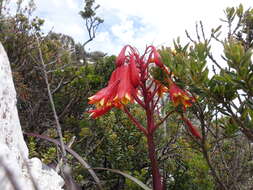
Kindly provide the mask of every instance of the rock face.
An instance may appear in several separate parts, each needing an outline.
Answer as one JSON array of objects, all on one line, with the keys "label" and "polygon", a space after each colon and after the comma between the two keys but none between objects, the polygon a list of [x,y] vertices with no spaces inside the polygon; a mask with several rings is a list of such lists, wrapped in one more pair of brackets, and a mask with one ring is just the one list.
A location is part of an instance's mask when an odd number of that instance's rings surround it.
[{"label": "rock face", "polygon": [[[35,189],[32,180],[32,178],[36,185],[38,190],[61,190],[64,183],[63,179],[52,169],[46,166],[37,158],[28,159],[28,149],[25,143],[22,132],[17,110],[16,105],[16,93],[13,82],[11,70],[8,58],[6,53],[1,43],[0,44],[0,190],[31,190]],[[6,171],[10,171],[11,175],[7,175]],[[11,183],[11,178],[15,184]]]}]

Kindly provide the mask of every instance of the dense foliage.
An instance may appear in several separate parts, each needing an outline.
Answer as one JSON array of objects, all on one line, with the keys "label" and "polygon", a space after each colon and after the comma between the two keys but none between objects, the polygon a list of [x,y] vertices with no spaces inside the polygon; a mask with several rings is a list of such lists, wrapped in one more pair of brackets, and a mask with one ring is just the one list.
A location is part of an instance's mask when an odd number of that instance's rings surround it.
[{"label": "dense foliage", "polygon": [[[177,39],[172,47],[164,47],[159,50],[163,63],[172,71],[173,79],[181,87],[188,90],[196,100],[192,107],[187,110],[186,114],[200,130],[203,138],[199,141],[191,135],[177,114],[172,114],[155,134],[159,167],[168,189],[179,190],[183,189],[192,190],[201,190],[216,189],[228,190],[251,189],[253,185],[252,143],[253,139],[253,68],[252,60],[253,32],[253,9],[244,10],[243,6],[226,8],[224,21],[228,26],[228,33],[224,39],[220,35],[225,28],[220,26],[212,30],[210,36],[205,35],[203,23],[197,24],[198,31],[196,39],[188,34],[189,44],[183,45]],[[101,52],[85,52],[85,44],[76,43],[72,37],[62,34],[53,33],[43,34],[41,27],[45,21],[39,18],[30,16],[34,5],[30,4],[27,8],[20,6],[14,15],[10,15],[4,6],[9,2],[1,0],[0,5],[0,41],[7,51],[11,65],[18,98],[17,104],[23,131],[39,134],[57,139],[58,135],[55,126],[55,122],[48,95],[39,52],[41,50],[60,123],[62,127],[64,140],[66,144],[75,139],[71,147],[93,167],[98,167],[118,169],[136,178],[151,187],[151,171],[146,150],[147,142],[139,130],[135,128],[124,113],[119,110],[113,110],[101,118],[94,120],[88,117],[87,111],[91,110],[92,106],[88,104],[88,98],[106,85],[114,68],[115,56],[108,56]],[[54,145],[46,141],[32,137],[26,137],[31,157],[39,157],[48,165],[55,167],[59,161],[60,149]],[[123,176],[105,170],[95,170],[105,189],[139,190],[141,187]],[[85,168],[69,154],[66,159],[72,169],[72,174],[77,185],[85,189],[96,189],[95,183]],[[95,15],[94,1],[87,1],[86,5],[81,13],[82,19],[93,19],[98,23],[104,21]],[[161,117],[156,118],[157,122],[174,108],[168,97],[164,96],[160,101],[163,109],[158,110]],[[143,110],[137,105],[131,105],[130,110],[143,124],[146,118]],[[213,56],[214,47],[213,42],[218,43],[223,49],[222,58]],[[162,71],[153,69],[153,76],[165,85]]]}]

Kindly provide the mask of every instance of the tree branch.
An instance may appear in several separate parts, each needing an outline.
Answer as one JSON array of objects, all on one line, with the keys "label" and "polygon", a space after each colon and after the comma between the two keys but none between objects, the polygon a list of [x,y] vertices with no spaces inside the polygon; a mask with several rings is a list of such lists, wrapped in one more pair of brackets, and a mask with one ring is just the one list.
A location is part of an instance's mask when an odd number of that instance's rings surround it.
[{"label": "tree branch", "polygon": [[46,83],[47,89],[48,94],[51,106],[54,116],[55,119],[57,132],[59,136],[60,140],[60,145],[62,153],[63,160],[65,160],[66,156],[66,151],[64,147],[63,137],[60,123],[58,117],[55,107],[55,106],[51,91],[47,73],[46,68],[43,57],[42,52],[40,47],[40,43],[38,37],[35,38],[37,38],[37,42],[39,54],[40,60],[42,66],[44,77]]}]

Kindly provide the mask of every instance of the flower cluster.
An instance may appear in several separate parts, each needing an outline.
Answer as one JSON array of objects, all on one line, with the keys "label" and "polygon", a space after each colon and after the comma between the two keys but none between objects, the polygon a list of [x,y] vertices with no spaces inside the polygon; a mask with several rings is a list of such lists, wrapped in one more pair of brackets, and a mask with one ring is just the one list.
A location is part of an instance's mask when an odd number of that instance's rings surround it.
[{"label": "flower cluster", "polygon": [[[156,106],[152,103],[155,93],[159,98],[165,93],[169,93],[170,99],[175,107],[182,106],[184,111],[186,111],[186,108],[190,107],[195,100],[192,96],[188,93],[180,88],[175,84],[171,78],[171,74],[167,68],[162,62],[159,53],[154,46],[148,46],[145,51],[144,55],[140,56],[137,50],[127,44],[121,51],[115,62],[116,67],[111,76],[107,86],[99,91],[94,95],[89,98],[89,104],[96,104],[96,109],[88,111],[90,113],[90,117],[95,118],[103,115],[109,111],[114,107],[122,109],[126,103],[133,103],[135,101],[142,105],[149,106],[149,104]],[[149,70],[149,64],[158,67],[164,71],[167,75],[168,86],[165,86],[160,82],[150,77]],[[182,117],[182,119],[189,128],[191,133],[198,138],[202,138],[195,128],[190,122],[190,121]],[[154,92],[150,92],[152,88],[147,88],[147,84],[151,82],[149,81],[154,81],[150,83],[155,85]],[[141,99],[147,96],[146,100],[150,102],[141,102]],[[142,91],[141,98],[138,98],[139,94],[138,91]],[[151,106],[149,108],[154,110],[156,108]]]},{"label": "flower cluster", "polygon": [[125,46],[120,53],[116,60],[116,68],[113,72],[111,76],[107,86],[99,91],[94,95],[89,98],[89,104],[96,104],[97,109],[89,111],[91,117],[96,118],[108,112],[111,108],[115,107],[120,108],[125,104],[130,103],[128,102],[134,103],[134,97],[137,96],[137,88],[140,82],[140,74],[139,70],[136,65],[138,58],[138,54],[136,54],[136,50],[130,47],[131,53],[129,56],[124,56],[128,46]]},{"label": "flower cluster", "polygon": [[[143,55],[139,55],[138,51],[127,44],[121,51],[115,62],[116,67],[111,76],[107,86],[99,91],[94,95],[89,98],[89,104],[96,104],[96,109],[88,111],[93,119],[103,115],[115,107],[123,110],[127,114],[129,118],[135,125],[147,137],[148,153],[151,164],[153,183],[153,189],[160,190],[164,189],[164,185],[159,171],[154,142],[154,133],[161,123],[163,123],[170,114],[175,112],[179,113],[179,109],[171,110],[159,123],[155,124],[155,115],[156,111],[159,106],[159,100],[162,95],[168,93],[174,107],[183,106],[183,112],[189,107],[193,105],[194,99],[188,92],[181,89],[173,82],[172,74],[162,62],[159,53],[154,46],[148,46]],[[136,102],[145,110],[146,116],[146,126],[144,126],[130,112],[125,105],[129,103],[133,103]],[[152,67],[157,67],[165,73],[164,78],[168,83],[164,84],[160,80],[155,80],[151,74],[150,69]],[[201,135],[188,119],[184,117],[183,113],[180,111],[181,117],[192,134],[197,138],[202,139]]]}]

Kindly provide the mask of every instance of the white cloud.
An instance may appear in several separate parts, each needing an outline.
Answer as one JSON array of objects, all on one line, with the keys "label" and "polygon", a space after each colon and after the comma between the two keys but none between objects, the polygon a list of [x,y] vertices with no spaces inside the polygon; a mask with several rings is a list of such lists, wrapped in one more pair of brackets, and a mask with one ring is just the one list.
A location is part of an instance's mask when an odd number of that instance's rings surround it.
[{"label": "white cloud", "polygon": [[76,2],[74,1],[76,0],[66,0],[66,2],[69,8],[73,9],[77,9],[78,7]]},{"label": "white cloud", "polygon": [[[146,45],[153,44],[157,46],[164,45],[171,45],[173,39],[179,36],[185,41],[185,28],[193,35],[195,32],[195,23],[201,19],[204,23],[206,31],[209,31],[220,24],[219,18],[225,17],[223,11],[227,6],[237,6],[240,2],[247,8],[252,4],[252,0],[213,0],[211,1],[197,0],[188,1],[184,0],[169,1],[161,0],[129,0],[125,1],[121,0],[96,0],[97,3],[101,5],[97,14],[106,20],[99,28],[96,39],[87,46],[92,51],[99,50],[115,54],[119,52],[121,47],[126,44],[131,44],[142,50]],[[45,30],[50,31],[54,25],[54,31],[64,33],[72,36],[77,41],[84,42],[87,38],[87,34],[82,19],[78,13],[84,6],[83,1],[77,0],[34,0],[37,5],[37,9],[35,13],[46,20],[45,26]]]},{"label": "white cloud", "polygon": [[[120,46],[114,43],[112,43],[109,32],[99,32],[96,37],[93,43],[92,42],[90,46],[89,44],[88,51],[93,51],[97,50],[98,51],[102,51],[106,53],[109,52],[115,52],[115,49],[119,49],[120,47]],[[107,51],[104,51],[104,50],[106,46]],[[100,46],[100,44],[103,44],[103,46]],[[117,51],[116,53],[118,53]]]},{"label": "white cloud", "polygon": [[[207,31],[209,31],[220,24],[219,18],[224,16],[223,10],[228,6],[237,6],[241,1],[235,0],[225,0],[221,1],[217,0],[209,1],[198,0],[190,1],[181,0],[173,1],[155,0],[157,1],[147,0],[130,0],[126,1],[112,0],[96,0],[101,6],[101,13],[105,12],[107,14],[111,12],[116,17],[120,18],[120,22],[111,26],[111,31],[114,36],[118,38],[118,42],[130,43],[137,47],[142,49],[146,44],[152,43],[155,45],[162,45],[171,44],[173,38],[180,36],[184,41],[185,37],[185,28],[192,34],[195,34],[195,22],[202,20]],[[132,16],[138,17],[144,26],[144,30],[140,31],[133,27],[133,22],[130,20]],[[251,0],[244,0],[242,3],[247,7],[251,4]],[[103,16],[108,17],[108,14]],[[101,43],[100,47],[104,45]],[[117,53],[120,50],[116,50]]]},{"label": "white cloud", "polygon": [[133,26],[133,21],[129,20],[128,21],[126,17],[125,19],[121,21],[121,23],[114,25],[111,27],[112,34],[121,40],[126,43],[133,40],[134,34],[134,30],[135,30]]},{"label": "white cloud", "polygon": [[66,34],[71,36],[77,41],[81,42],[85,41],[86,36],[85,29],[83,26],[83,21],[80,15],[79,16],[79,12],[83,8],[78,6],[81,4],[78,1],[74,0],[34,0],[37,8],[34,14],[37,15],[42,18],[45,19],[44,29],[45,31],[49,31],[53,29],[53,31],[60,33]]}]

